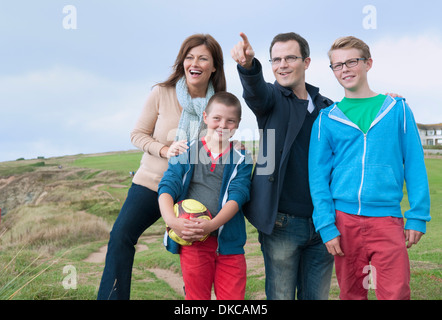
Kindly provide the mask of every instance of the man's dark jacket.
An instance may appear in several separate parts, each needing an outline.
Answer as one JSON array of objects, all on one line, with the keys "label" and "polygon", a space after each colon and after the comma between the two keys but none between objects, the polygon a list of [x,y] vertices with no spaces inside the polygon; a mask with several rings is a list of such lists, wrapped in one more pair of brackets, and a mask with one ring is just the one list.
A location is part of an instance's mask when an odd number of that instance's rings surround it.
[{"label": "man's dark jacket", "polygon": [[[255,58],[251,69],[245,69],[238,65],[239,76],[244,90],[243,97],[251,110],[255,114],[260,132],[260,147],[257,163],[253,175],[251,189],[250,200],[243,208],[244,213],[248,220],[260,231],[266,234],[272,233],[278,210],[278,206],[287,166],[291,147],[297,136],[303,124],[307,112],[308,100],[298,99],[290,88],[282,87],[276,80],[274,84],[266,83],[263,77],[261,63]],[[306,84],[306,88],[311,97],[316,108],[322,109],[332,104],[331,100],[319,94],[319,88]],[[304,172],[308,173],[308,166]],[[307,183],[304,188],[309,188]]]}]

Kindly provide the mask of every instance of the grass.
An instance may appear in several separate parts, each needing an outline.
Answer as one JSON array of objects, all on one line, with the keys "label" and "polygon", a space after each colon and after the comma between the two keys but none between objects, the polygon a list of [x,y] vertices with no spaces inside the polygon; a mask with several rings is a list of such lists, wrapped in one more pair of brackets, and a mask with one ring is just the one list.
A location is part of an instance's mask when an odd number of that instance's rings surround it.
[{"label": "grass", "polygon": [[[131,182],[129,172],[137,170],[141,157],[141,152],[119,152],[111,154],[90,156],[86,155],[49,159],[44,159],[44,165],[34,165],[42,161],[31,160],[0,163],[0,181],[9,176],[35,178],[34,186],[43,185],[47,194],[39,204],[29,203],[10,210],[3,216],[0,228],[0,299],[34,300],[95,300],[104,264],[83,261],[91,254],[107,244],[110,229],[124,201]],[[442,264],[441,246],[442,240],[440,231],[442,224],[442,158],[426,159],[430,186],[432,219],[427,228],[427,233],[418,244],[410,248],[412,299],[425,300],[438,300],[442,298],[441,286],[442,280],[441,268]],[[135,254],[131,298],[135,300],[175,300],[184,298],[152,272],[153,268],[167,269],[180,274],[179,257],[166,252],[162,244],[163,223],[161,219],[144,233],[139,242],[149,249]],[[248,267],[248,279],[246,291],[246,300],[264,299],[264,268],[256,229],[247,222],[248,241],[245,248]],[[64,288],[63,282],[71,275],[62,271],[68,266],[74,266],[77,284],[75,289]],[[338,299],[339,289],[333,275],[330,299]],[[407,197],[405,192],[403,210],[408,210]],[[0,207],[2,204],[2,197],[6,189],[2,189],[0,196]],[[144,242],[145,237],[152,237],[155,241]],[[370,291],[369,297],[375,300],[374,293]]]},{"label": "grass", "polygon": [[46,165],[44,161],[40,161],[36,162],[18,162],[12,163],[11,161],[10,165],[4,165],[0,167],[0,177],[8,177],[14,175],[22,174],[35,171],[37,168],[42,167]]},{"label": "grass", "polygon": [[[426,262],[442,265],[442,250],[441,246],[442,242],[442,233],[440,232],[442,224],[442,159],[426,159],[426,165],[430,188],[431,210],[431,221],[427,225],[427,231],[418,244],[409,249],[409,256],[411,260]],[[402,204],[403,211],[408,210],[409,208],[407,195],[406,192]],[[438,277],[442,279],[442,275],[439,269]]]},{"label": "grass", "polygon": [[115,172],[126,174],[129,172],[137,170],[140,164],[142,153],[138,151],[132,152],[120,152],[102,156],[86,156],[79,158],[72,163],[73,166],[102,170],[117,171]]}]

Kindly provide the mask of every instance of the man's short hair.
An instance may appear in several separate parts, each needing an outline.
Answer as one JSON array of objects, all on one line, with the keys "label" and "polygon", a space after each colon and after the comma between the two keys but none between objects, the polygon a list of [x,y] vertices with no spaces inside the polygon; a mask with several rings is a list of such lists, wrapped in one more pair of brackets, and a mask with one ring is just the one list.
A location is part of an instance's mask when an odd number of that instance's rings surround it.
[{"label": "man's short hair", "polygon": [[209,100],[206,107],[205,111],[208,115],[211,111],[213,102],[216,102],[224,105],[229,107],[233,107],[237,110],[238,119],[241,119],[241,115],[242,111],[241,108],[241,104],[239,100],[236,96],[231,93],[225,91],[221,91],[214,94]]},{"label": "man's short hair", "polygon": [[342,37],[337,39],[332,45],[328,53],[329,58],[331,61],[331,53],[333,50],[342,49],[349,49],[354,48],[360,50],[361,56],[363,58],[367,59],[371,58],[371,55],[369,47],[365,42],[355,37],[351,36],[345,36],[347,37]]},{"label": "man's short hair", "polygon": [[303,60],[308,57],[310,56],[310,51],[308,42],[301,36],[299,34],[292,32],[288,32],[290,33],[281,33],[275,36],[272,41],[269,51],[270,51],[270,58],[272,55],[272,49],[275,43],[280,42],[287,42],[293,40],[297,42],[298,42]]}]

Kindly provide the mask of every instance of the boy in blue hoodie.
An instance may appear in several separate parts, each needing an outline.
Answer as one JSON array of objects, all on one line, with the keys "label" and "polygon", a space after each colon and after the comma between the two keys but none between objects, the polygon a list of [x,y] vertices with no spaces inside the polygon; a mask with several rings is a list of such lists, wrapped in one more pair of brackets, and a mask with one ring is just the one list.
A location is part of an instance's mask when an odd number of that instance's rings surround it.
[{"label": "boy in blue hoodie", "polygon": [[[210,99],[203,116],[207,129],[205,136],[197,141],[191,141],[187,151],[169,161],[169,166],[159,185],[159,202],[161,214],[167,225],[185,240],[195,240],[211,234],[204,242],[195,241],[189,246],[180,246],[180,259],[185,287],[186,300],[210,300],[212,284],[218,300],[244,300],[246,280],[246,264],[244,254],[244,247],[246,240],[245,220],[241,208],[243,204],[249,200],[249,192],[253,163],[250,156],[243,150],[237,150],[229,140],[237,129],[241,118],[241,106],[239,100],[232,94],[225,92],[219,92]],[[194,199],[204,204],[214,216],[212,220],[195,219],[187,220],[177,218],[173,210],[174,203],[184,199]]]},{"label": "boy in blue hoodie", "polygon": [[[345,96],[342,101],[322,110],[312,129],[309,158],[309,179],[314,208],[313,218],[316,229],[320,233],[329,253],[335,256],[335,265],[341,299],[367,299],[368,273],[372,274],[371,286],[375,288],[377,299],[410,299],[410,270],[407,249],[417,243],[426,230],[426,224],[430,219],[430,204],[429,189],[421,142],[412,112],[403,98],[395,98],[373,92],[368,85],[367,74],[373,63],[368,45],[354,37],[344,37],[336,40],[329,51],[330,65],[338,81],[344,88]],[[410,208],[404,215],[407,221],[404,227],[401,205],[404,179],[406,183]]]}]

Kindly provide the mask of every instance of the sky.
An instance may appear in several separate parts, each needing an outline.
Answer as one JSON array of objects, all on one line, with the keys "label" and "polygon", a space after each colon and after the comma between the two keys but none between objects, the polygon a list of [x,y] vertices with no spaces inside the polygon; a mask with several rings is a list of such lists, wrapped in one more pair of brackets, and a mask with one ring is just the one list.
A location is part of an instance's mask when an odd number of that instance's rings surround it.
[{"label": "sky", "polygon": [[[223,49],[227,86],[227,90],[241,98],[242,90],[235,64],[230,55],[231,48],[240,40],[239,33],[244,31],[262,64],[266,81],[273,83],[274,79],[268,59],[270,44],[275,34],[294,31],[306,38],[310,45],[312,62],[306,73],[306,82],[321,88],[319,92],[335,101],[341,100],[344,93],[328,67],[329,63],[327,52],[334,40],[341,36],[352,35],[364,40],[370,47],[374,63],[368,75],[371,88],[378,93],[395,92],[405,97],[418,123],[430,124],[442,122],[442,103],[438,97],[442,89],[442,2],[425,0],[415,1],[379,0],[313,0],[309,1],[287,0],[258,1],[254,0],[132,0],[128,1],[100,0],[17,0],[0,2],[0,161],[104,152],[135,149],[130,140],[130,133],[154,84],[167,80],[181,44],[186,37],[196,33],[209,33],[218,41]],[[243,105],[243,118],[237,135],[237,139],[258,139],[256,120],[242,99]]]}]

